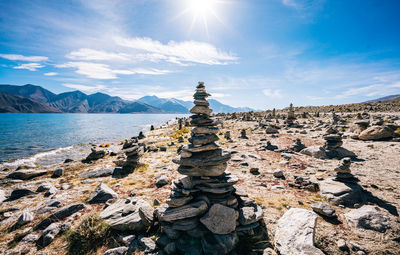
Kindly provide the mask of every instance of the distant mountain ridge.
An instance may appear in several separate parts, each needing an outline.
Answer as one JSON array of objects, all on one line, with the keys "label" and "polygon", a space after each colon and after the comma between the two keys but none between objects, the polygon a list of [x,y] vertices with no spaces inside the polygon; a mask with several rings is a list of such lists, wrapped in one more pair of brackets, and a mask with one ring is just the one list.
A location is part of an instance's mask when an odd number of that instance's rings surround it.
[{"label": "distant mountain ridge", "polygon": [[398,95],[391,95],[375,99],[366,101],[362,103],[369,103],[380,102],[384,102],[392,100],[397,98],[400,97],[400,94],[396,94]]},{"label": "distant mountain ridge", "polygon": [[21,96],[9,94],[0,91],[0,113],[18,113],[22,112],[27,113],[60,113],[61,111],[41,102],[27,98]]},{"label": "distant mountain ridge", "polygon": [[[0,91],[9,95],[13,95],[32,100],[34,102],[17,100],[16,98],[6,100],[4,95],[4,99],[1,103],[2,109],[5,113],[9,108],[9,112],[53,112],[76,113],[181,113],[188,114],[190,109],[193,105],[191,101],[186,101],[173,98],[160,98],[156,96],[145,96],[135,101],[128,101],[116,96],[112,96],[102,93],[96,93],[88,95],[80,91],[65,92],[59,94],[55,94],[37,85],[28,84],[23,86],[11,85],[0,85]],[[245,111],[250,111],[250,108],[236,108],[221,103],[211,98],[209,101],[214,113],[224,112],[227,113]],[[30,106],[27,108],[22,107],[21,102],[25,102]]]}]

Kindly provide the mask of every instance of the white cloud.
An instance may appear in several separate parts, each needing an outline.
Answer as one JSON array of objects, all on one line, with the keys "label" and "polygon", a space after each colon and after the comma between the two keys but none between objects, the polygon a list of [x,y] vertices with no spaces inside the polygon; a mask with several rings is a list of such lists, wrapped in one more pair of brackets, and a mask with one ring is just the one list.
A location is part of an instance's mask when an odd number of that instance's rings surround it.
[{"label": "white cloud", "polygon": [[75,68],[77,69],[76,73],[84,75],[90,78],[97,79],[113,79],[117,78],[115,74],[112,69],[110,69],[108,65],[104,64],[87,62],[69,62],[64,64],[58,65],[56,65],[56,67],[63,68]]},{"label": "white cloud", "polygon": [[84,61],[91,60],[109,60],[126,61],[130,59],[130,55],[123,53],[110,53],[105,51],[97,50],[86,48],[82,48],[78,50],[71,52],[64,57],[75,60],[86,60]]},{"label": "white cloud", "polygon": [[339,99],[362,95],[363,96],[371,97],[376,96],[386,96],[391,94],[398,93],[398,88],[400,88],[400,82],[397,82],[393,83],[389,83],[385,84],[381,83],[360,87],[350,88],[335,97]]},{"label": "white cloud", "polygon": [[43,74],[46,76],[55,76],[59,74],[56,72],[48,72]]},{"label": "white cloud", "polygon": [[13,67],[15,69],[26,69],[30,71],[37,71],[38,68],[42,68],[45,66],[38,63],[26,63],[28,64],[23,64]]},{"label": "white cloud", "polygon": [[186,65],[189,63],[198,63],[212,65],[222,65],[235,63],[238,59],[234,54],[225,52],[208,43],[193,41],[187,41],[179,42],[171,41],[166,44],[164,44],[159,41],[144,37],[142,38],[138,37],[130,38],[116,37],[115,41],[118,45],[145,52],[147,53],[137,55],[138,58],[155,62],[163,60],[168,62],[182,65]]},{"label": "white cloud", "polygon": [[268,97],[278,98],[282,98],[281,91],[277,89],[276,90],[268,89],[264,89],[263,92],[264,95]]},{"label": "white cloud", "polygon": [[107,89],[107,87],[103,85],[89,86],[87,85],[75,84],[65,83],[67,84],[63,84],[63,86],[75,89],[82,91],[89,92],[98,91],[102,90]]},{"label": "white cloud", "polygon": [[117,78],[116,74],[130,75],[135,74],[158,75],[170,73],[172,71],[166,70],[139,68],[128,70],[114,70],[109,67],[110,66],[106,64],[87,62],[69,62],[60,65],[56,65],[56,67],[63,68],[75,68],[77,69],[76,73],[84,75],[90,78],[97,79],[115,79]]},{"label": "white cloud", "polygon": [[0,57],[5,59],[12,60],[16,60],[25,61],[34,62],[47,61],[48,59],[48,57],[42,56],[26,56],[15,54],[0,54]]}]

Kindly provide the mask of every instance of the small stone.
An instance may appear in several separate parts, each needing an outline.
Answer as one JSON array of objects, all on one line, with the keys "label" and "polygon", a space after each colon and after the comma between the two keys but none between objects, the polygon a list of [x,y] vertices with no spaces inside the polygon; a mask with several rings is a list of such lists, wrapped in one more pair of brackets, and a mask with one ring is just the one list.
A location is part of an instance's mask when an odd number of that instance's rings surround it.
[{"label": "small stone", "polygon": [[278,169],[273,172],[273,176],[277,178],[281,178],[285,176],[284,175],[282,171],[283,170]]},{"label": "small stone", "polygon": [[94,204],[95,203],[105,203],[107,200],[112,199],[118,199],[118,196],[115,191],[114,191],[106,185],[104,183],[100,183],[96,188],[92,196],[88,201],[88,203]]},{"label": "small stone", "polygon": [[57,178],[62,176],[63,174],[63,169],[59,168],[60,169],[56,169],[53,173],[51,177],[52,178]]},{"label": "small stone", "polygon": [[165,175],[161,175],[157,177],[156,180],[156,186],[159,188],[167,184],[168,184],[168,177]]},{"label": "small stone", "polygon": [[331,217],[336,217],[336,213],[334,209],[332,208],[328,202],[318,202],[320,203],[311,204],[311,207],[315,212],[320,214],[324,216]]},{"label": "small stone", "polygon": [[344,239],[339,239],[336,244],[337,244],[338,248],[342,251],[347,251],[348,249],[348,247]]}]

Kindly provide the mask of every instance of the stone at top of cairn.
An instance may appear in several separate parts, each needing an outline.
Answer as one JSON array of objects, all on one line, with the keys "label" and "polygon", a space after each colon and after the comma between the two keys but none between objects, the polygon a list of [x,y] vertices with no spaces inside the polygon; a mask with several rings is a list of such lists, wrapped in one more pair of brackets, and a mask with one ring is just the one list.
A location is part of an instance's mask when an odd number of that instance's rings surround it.
[{"label": "stone at top of cairn", "polygon": [[205,99],[210,96],[212,96],[211,95],[207,93],[204,84],[204,82],[198,82],[198,84],[196,87],[196,91],[194,95],[193,96],[195,100],[194,101],[195,106],[189,111],[194,114],[199,114],[210,115],[212,111],[213,110],[208,107],[209,106],[209,102]]},{"label": "stone at top of cairn", "polygon": [[209,104],[206,98],[211,95],[207,93],[203,82],[199,82],[194,95],[194,102],[195,106],[189,111],[195,115],[190,116],[193,127],[189,140],[190,144],[183,147],[179,158],[172,161],[180,165],[178,171],[182,174],[190,176],[219,176],[223,174],[227,166],[226,162],[230,159],[230,153],[221,150],[215,142],[219,140],[217,135],[218,131],[216,124],[208,115],[213,111],[209,108]]}]

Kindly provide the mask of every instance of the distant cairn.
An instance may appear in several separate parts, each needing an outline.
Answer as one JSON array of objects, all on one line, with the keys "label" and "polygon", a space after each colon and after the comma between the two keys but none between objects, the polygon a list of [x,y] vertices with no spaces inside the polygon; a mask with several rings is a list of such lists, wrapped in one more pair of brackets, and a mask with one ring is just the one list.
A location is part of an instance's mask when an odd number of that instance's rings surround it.
[{"label": "distant cairn", "polygon": [[237,190],[234,186],[240,179],[226,171],[227,163],[231,157],[230,153],[222,150],[215,142],[219,139],[217,135],[218,131],[216,124],[209,116],[212,111],[206,98],[211,95],[207,93],[203,82],[199,82],[194,95],[194,107],[189,111],[194,114],[191,118],[191,125],[194,126],[191,133],[190,144],[182,148],[179,158],[172,161],[179,165],[178,172],[186,176],[173,182],[171,186],[171,193],[166,205],[161,206],[155,211],[161,226],[162,235],[157,241],[158,246],[167,254],[227,254],[240,249],[244,241],[248,247],[250,238],[254,243],[266,239],[266,233],[262,208],[256,204],[254,200],[248,197],[245,192]]}]

